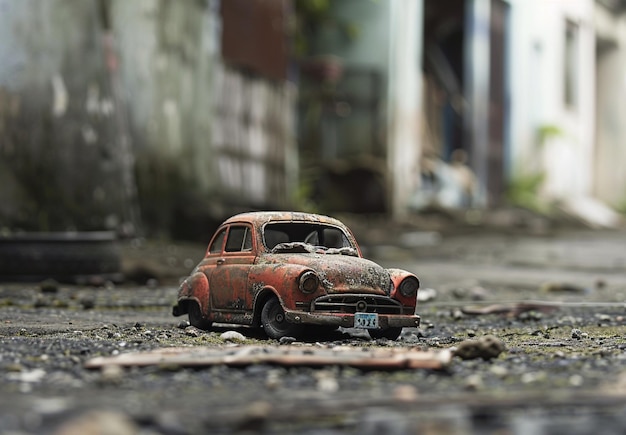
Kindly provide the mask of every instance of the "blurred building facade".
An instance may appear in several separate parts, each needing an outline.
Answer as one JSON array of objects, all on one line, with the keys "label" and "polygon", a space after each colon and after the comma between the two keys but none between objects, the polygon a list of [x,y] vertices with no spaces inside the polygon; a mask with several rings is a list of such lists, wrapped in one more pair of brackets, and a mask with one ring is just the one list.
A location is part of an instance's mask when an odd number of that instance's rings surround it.
[{"label": "blurred building facade", "polygon": [[224,0],[188,1],[144,0],[0,0],[0,224],[43,229],[137,226],[142,222],[148,227],[186,237],[203,232],[204,223],[243,209],[303,207],[326,212],[382,213],[400,217],[432,206],[458,208],[498,206],[508,201],[533,208],[554,201],[572,204],[626,206],[626,154],[621,150],[626,131],[626,0],[321,0]]},{"label": "blurred building facade", "polygon": [[[617,0],[466,0],[365,2],[354,0],[333,1],[333,12],[340,20],[357,22],[360,34],[348,43],[329,31],[320,31],[317,56],[337,56],[345,73],[334,87],[333,120],[321,124],[325,144],[316,150],[325,159],[336,160],[334,172],[348,172],[362,161],[369,161],[368,172],[377,174],[386,196],[379,202],[396,216],[434,204],[452,208],[496,206],[508,200],[524,206],[539,207],[541,203],[585,204],[601,207],[597,199],[616,207],[624,206],[624,154],[622,149],[626,111],[623,105],[626,80],[624,57],[624,2]],[[370,94],[362,90],[350,93],[344,89],[355,86],[355,70],[377,77],[375,108],[378,114],[368,117],[378,124],[377,135],[371,132],[372,121],[358,119],[359,97]],[[369,197],[370,192],[359,183],[360,189],[348,189],[345,198]]]},{"label": "blurred building facade", "polygon": [[0,207],[1,226],[45,230],[135,227],[141,222],[152,231],[184,236],[212,231],[204,223],[242,209],[288,207],[297,174],[297,157],[294,114],[296,87],[287,80],[289,63],[288,27],[291,10],[289,1],[201,1],[49,0],[0,0],[0,150],[3,178],[2,196],[10,206]]}]

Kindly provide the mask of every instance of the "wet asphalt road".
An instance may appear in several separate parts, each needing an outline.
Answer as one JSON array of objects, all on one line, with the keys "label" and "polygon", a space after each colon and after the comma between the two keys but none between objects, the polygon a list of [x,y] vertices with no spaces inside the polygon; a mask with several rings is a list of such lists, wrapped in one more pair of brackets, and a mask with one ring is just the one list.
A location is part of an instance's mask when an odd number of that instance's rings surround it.
[{"label": "wet asphalt road", "polygon": [[[387,346],[447,349],[488,334],[498,337],[507,348],[495,361],[454,359],[446,371],[412,370],[388,371],[330,367],[319,369],[260,365],[238,368],[219,366],[195,370],[172,367],[153,367],[119,370],[87,370],[83,366],[90,358],[174,346],[234,346],[219,338],[222,332],[233,329],[247,337],[245,343],[271,347],[279,344],[262,338],[260,331],[222,326],[208,333],[189,328],[170,315],[170,307],[176,296],[176,278],[202,255],[203,246],[144,244],[126,251],[131,263],[153,271],[168,270],[158,284],[102,287],[59,286],[46,292],[34,284],[0,283],[0,433],[93,433],[103,427],[115,433],[394,433],[622,433],[626,423],[626,233],[577,231],[541,237],[484,233],[448,236],[419,232],[401,233],[393,244],[373,243],[366,246],[367,255],[386,266],[401,267],[417,273],[432,299],[421,303],[418,310],[424,320],[420,329],[406,329],[398,342],[373,342],[358,330],[346,330],[295,344],[312,348],[336,346]],[[531,310],[514,317],[498,314],[473,316],[462,313],[465,307],[532,300],[565,303],[554,311]]]}]

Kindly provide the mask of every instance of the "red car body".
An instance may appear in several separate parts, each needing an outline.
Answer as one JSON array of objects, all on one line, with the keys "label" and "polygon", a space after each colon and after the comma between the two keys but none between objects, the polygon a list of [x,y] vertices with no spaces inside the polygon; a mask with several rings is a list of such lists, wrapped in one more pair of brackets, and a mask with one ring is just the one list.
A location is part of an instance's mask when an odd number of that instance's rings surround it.
[{"label": "red car body", "polygon": [[385,269],[372,261],[365,259],[351,231],[337,219],[315,214],[292,212],[250,212],[231,217],[218,228],[210,243],[205,256],[180,286],[177,303],[172,311],[175,316],[188,314],[191,325],[206,329],[214,322],[262,326],[270,338],[298,335],[305,325],[366,328],[372,337],[395,339],[400,335],[402,327],[418,327],[421,319],[415,312],[419,280],[414,274],[400,269]]}]

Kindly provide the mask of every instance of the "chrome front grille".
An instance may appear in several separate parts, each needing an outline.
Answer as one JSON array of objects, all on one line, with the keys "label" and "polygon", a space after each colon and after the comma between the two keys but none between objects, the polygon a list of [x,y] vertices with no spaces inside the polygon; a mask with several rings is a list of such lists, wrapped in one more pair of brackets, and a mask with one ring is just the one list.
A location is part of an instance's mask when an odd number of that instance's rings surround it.
[{"label": "chrome front grille", "polygon": [[323,296],[314,300],[311,306],[311,312],[331,312],[348,313],[365,312],[383,314],[403,314],[403,307],[400,302],[385,296],[357,294],[335,294]]}]

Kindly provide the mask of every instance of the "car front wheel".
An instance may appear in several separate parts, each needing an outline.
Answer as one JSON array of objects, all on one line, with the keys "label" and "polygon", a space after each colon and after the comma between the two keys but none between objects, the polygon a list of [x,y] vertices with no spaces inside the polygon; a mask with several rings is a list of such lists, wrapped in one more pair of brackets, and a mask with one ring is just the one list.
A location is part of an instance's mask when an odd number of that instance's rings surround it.
[{"label": "car front wheel", "polygon": [[301,331],[301,326],[288,322],[285,316],[285,312],[279,301],[276,297],[272,297],[264,305],[261,312],[261,321],[265,332],[269,338],[276,339],[287,336],[294,337],[298,336]]},{"label": "car front wheel", "polygon": [[401,335],[402,329],[401,327],[390,327],[392,328],[380,329],[369,329],[368,332],[372,339],[378,339],[385,338],[389,340],[395,340]]}]

